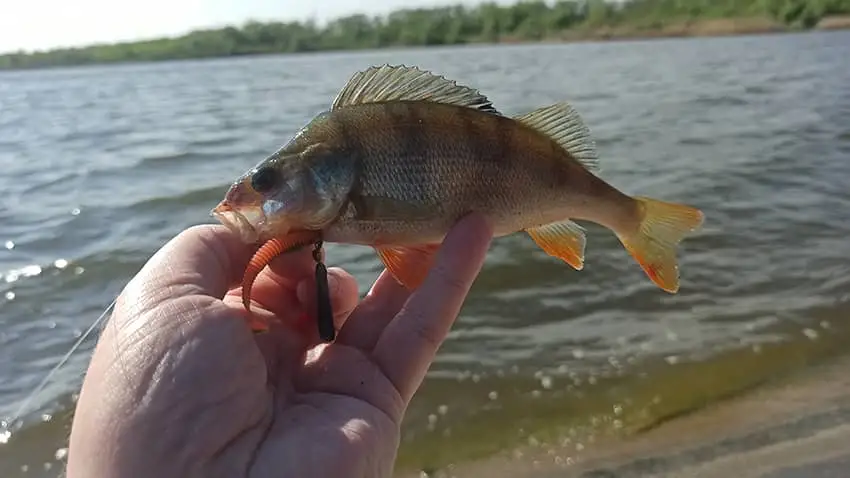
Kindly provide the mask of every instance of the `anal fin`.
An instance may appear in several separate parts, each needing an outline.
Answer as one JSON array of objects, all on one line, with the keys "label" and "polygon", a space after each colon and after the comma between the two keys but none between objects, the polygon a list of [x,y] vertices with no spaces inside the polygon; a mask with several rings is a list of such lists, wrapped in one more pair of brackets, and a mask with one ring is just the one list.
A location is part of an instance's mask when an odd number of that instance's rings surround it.
[{"label": "anal fin", "polygon": [[561,259],[577,270],[583,270],[586,239],[583,227],[570,220],[563,221],[527,229],[526,230],[538,246],[550,255]]},{"label": "anal fin", "polygon": [[375,249],[380,259],[387,269],[399,283],[409,290],[417,289],[424,280],[431,268],[436,253],[439,248],[438,244],[432,245],[404,246],[376,246]]}]

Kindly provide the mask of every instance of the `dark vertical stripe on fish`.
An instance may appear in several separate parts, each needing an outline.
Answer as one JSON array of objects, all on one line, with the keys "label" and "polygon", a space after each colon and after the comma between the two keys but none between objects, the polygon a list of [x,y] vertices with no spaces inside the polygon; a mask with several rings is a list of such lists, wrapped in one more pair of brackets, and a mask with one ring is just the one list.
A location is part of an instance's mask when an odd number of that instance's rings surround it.
[{"label": "dark vertical stripe on fish", "polygon": [[497,142],[496,154],[498,154],[500,160],[506,163],[509,162],[508,157],[513,150],[513,132],[516,128],[511,119],[499,117],[495,123]]},{"label": "dark vertical stripe on fish", "polygon": [[386,136],[386,141],[382,140],[380,146],[383,155],[387,156],[389,169],[382,172],[394,177],[403,168],[411,180],[391,186],[386,192],[387,196],[397,199],[406,199],[402,196],[421,197],[421,191],[415,190],[423,187],[420,180],[415,177],[417,170],[421,170],[422,157],[426,152],[422,149],[427,147],[426,139],[422,127],[418,124],[419,116],[416,111],[416,104],[408,102],[394,102],[380,105],[377,110],[375,126],[389,132]]},{"label": "dark vertical stripe on fish", "polygon": [[[460,108],[458,114],[460,122],[460,127],[465,143],[465,154],[483,160],[470,162],[469,166],[460,170],[456,179],[463,186],[461,194],[462,200],[461,204],[474,205],[479,198],[485,197],[487,184],[482,175],[488,166],[487,162],[493,159],[493,148],[489,143],[490,139],[482,127],[487,123],[481,122],[480,112],[467,108]],[[462,161],[467,158],[456,158]]]},{"label": "dark vertical stripe on fish", "polygon": [[552,176],[555,187],[568,184],[571,178],[571,168],[567,167],[568,162],[566,160],[567,156],[575,162],[576,161],[569,152],[568,152],[554,140],[550,140],[551,152],[551,158],[562,158],[565,160],[558,160],[552,161],[555,172]]},{"label": "dark vertical stripe on fish", "polygon": [[479,129],[475,123],[475,119],[472,115],[473,111],[467,108],[458,108],[458,117],[460,121],[461,129],[464,138],[472,147],[472,148],[477,155],[481,149],[479,147],[480,141]]},{"label": "dark vertical stripe on fish", "polygon": [[[499,147],[503,168],[501,172],[507,177],[518,179],[522,177],[527,173],[528,161],[532,164],[533,162],[542,160],[544,158],[530,158],[534,153],[530,152],[527,144],[523,144],[524,132],[522,126],[517,121],[510,118],[500,117],[496,129],[499,143]],[[518,190],[516,194],[521,194]]]},{"label": "dark vertical stripe on fish", "polygon": [[362,157],[363,153],[361,145],[353,133],[354,133],[348,125],[348,117],[341,117],[328,120],[330,123],[332,120],[331,128],[336,130],[343,149],[349,150],[354,155],[358,157]]},{"label": "dark vertical stripe on fish", "polygon": [[395,138],[398,144],[398,156],[401,158],[408,158],[412,159],[422,153],[420,149],[423,142],[421,136],[421,128],[418,128],[414,120],[416,113],[409,103],[398,103],[394,104],[388,104],[385,110],[388,115],[388,119],[395,125],[394,129],[399,132],[399,138]]},{"label": "dark vertical stripe on fish", "polygon": [[[407,102],[400,105],[401,113],[404,118],[404,122],[405,126],[404,130],[407,137],[405,157],[410,161],[414,161],[419,164],[427,163],[429,158],[432,154],[434,146],[428,138],[426,129],[423,123],[423,114],[419,107],[419,103]],[[426,181],[414,182],[410,186],[418,189],[416,195],[423,198],[430,197],[425,194],[430,185],[435,185],[440,184],[438,177],[433,177],[431,182]]]},{"label": "dark vertical stripe on fish", "polygon": [[444,178],[440,175],[444,172],[443,168],[446,159],[443,154],[446,139],[441,134],[435,134],[434,123],[441,119],[429,111],[427,101],[402,103],[401,107],[405,108],[406,128],[412,139],[411,143],[412,147],[407,155],[408,161],[413,162],[408,166],[411,174],[418,175],[418,180],[412,182],[409,186],[415,189],[415,193],[430,207],[440,207],[439,194],[439,189]]}]

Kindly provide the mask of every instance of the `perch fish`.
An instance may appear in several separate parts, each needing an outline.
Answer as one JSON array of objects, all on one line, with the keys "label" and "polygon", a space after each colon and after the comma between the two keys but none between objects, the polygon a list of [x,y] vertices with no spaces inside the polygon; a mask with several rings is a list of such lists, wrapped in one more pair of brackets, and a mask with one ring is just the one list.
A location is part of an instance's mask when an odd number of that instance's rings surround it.
[{"label": "perch fish", "polygon": [[474,211],[487,216],[497,237],[525,231],[542,250],[581,271],[585,263],[585,231],[575,220],[594,222],[612,231],[654,284],[671,294],[679,290],[677,243],[702,225],[704,217],[699,208],[624,193],[598,177],[598,154],[588,128],[571,104],[560,102],[512,117],[502,114],[478,91],[415,67],[383,65],[356,73],[339,93],[328,110],[317,115],[284,146],[236,179],[212,214],[248,243],[264,243],[251,265],[243,290],[247,309],[250,302],[250,282],[274,255],[291,246],[309,244],[312,240],[371,246],[397,282],[414,290],[428,273],[438,246],[459,217]]}]

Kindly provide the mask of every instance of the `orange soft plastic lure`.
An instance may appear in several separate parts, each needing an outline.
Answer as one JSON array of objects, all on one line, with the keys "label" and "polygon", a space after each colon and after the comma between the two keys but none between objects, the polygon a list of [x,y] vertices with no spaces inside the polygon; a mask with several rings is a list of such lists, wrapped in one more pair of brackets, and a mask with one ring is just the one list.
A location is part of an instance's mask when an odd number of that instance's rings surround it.
[{"label": "orange soft plastic lure", "polygon": [[251,291],[254,281],[261,271],[277,256],[303,246],[316,242],[319,238],[318,233],[309,231],[299,231],[283,237],[270,239],[261,246],[252,257],[247,266],[242,281],[242,301],[246,310],[250,315]]}]

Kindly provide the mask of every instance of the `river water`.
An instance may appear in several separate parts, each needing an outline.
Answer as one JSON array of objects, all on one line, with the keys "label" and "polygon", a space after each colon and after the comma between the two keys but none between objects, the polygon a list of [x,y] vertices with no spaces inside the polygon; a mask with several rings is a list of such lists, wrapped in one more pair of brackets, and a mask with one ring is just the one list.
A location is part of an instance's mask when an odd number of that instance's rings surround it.
[{"label": "river water", "polygon": [[[626,192],[696,205],[707,214],[705,228],[680,248],[682,291],[673,297],[654,287],[609,231],[589,225],[586,267],[580,272],[544,254],[524,234],[497,239],[463,312],[406,419],[399,465],[430,470],[529,443],[556,442],[571,447],[575,455],[558,457],[568,464],[604,437],[638,430],[839,353],[850,332],[850,81],[849,32],[727,38],[396,50],[175,62],[1,73],[0,81],[0,416],[8,417],[155,250],[188,225],[212,221],[208,214],[234,177],[275,149],[329,102],[354,71],[385,62],[418,65],[480,89],[503,113],[514,114],[564,99],[574,103],[598,140],[603,178]],[[22,426],[0,449],[0,476],[58,476],[76,394],[97,337],[89,338],[34,403]],[[364,293],[378,274],[379,264],[370,248],[330,245],[327,260],[356,274]]]}]

